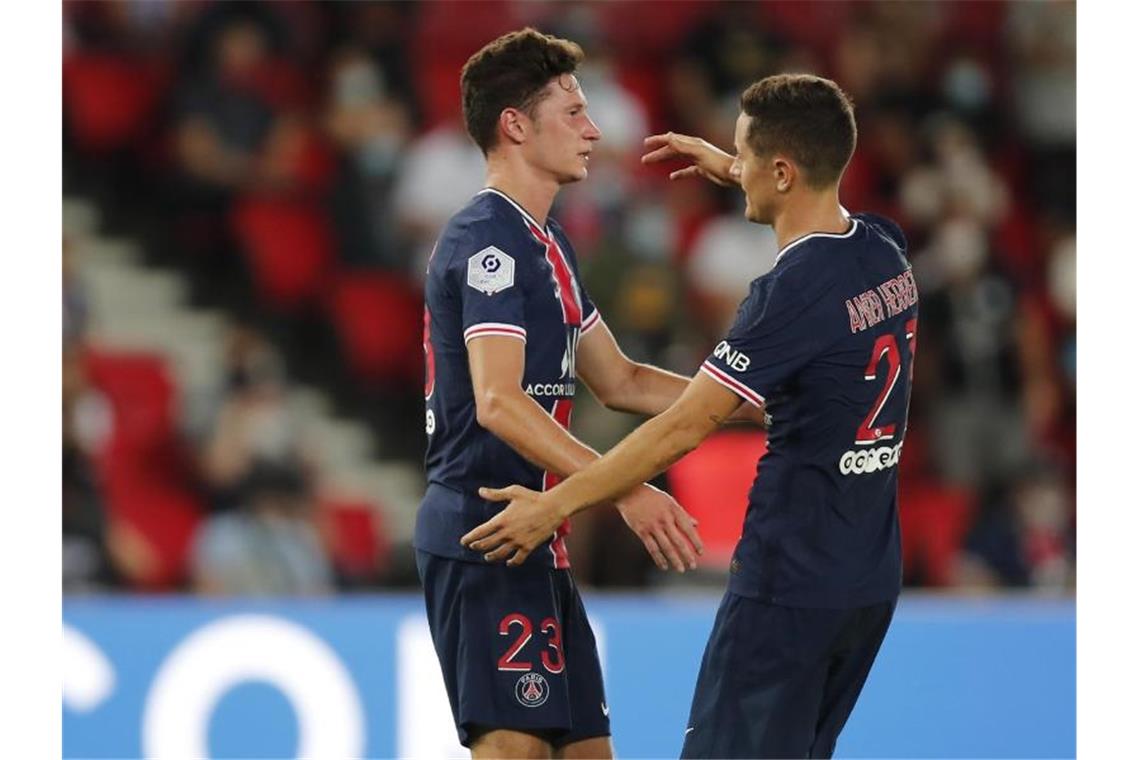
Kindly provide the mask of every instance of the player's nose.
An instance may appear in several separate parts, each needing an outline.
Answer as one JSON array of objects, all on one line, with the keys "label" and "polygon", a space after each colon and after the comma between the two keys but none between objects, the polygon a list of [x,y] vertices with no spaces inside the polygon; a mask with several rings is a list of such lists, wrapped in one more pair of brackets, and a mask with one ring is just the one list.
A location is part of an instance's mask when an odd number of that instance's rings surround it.
[{"label": "player's nose", "polygon": [[587,126],[583,136],[586,140],[596,141],[601,139],[602,135],[596,124],[591,118],[587,117],[586,122],[587,122]]}]

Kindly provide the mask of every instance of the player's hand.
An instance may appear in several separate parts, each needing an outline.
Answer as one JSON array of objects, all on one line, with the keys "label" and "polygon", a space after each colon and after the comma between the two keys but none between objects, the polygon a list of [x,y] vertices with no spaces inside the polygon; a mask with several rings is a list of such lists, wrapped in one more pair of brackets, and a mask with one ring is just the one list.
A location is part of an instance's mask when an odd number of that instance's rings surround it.
[{"label": "player's hand", "polygon": [[519,566],[538,545],[551,538],[563,520],[558,510],[541,500],[543,494],[515,485],[502,489],[480,488],[479,495],[486,500],[498,502],[505,501],[510,502],[504,510],[466,534],[461,539],[461,544],[472,550],[482,552],[487,562],[500,562],[505,560],[508,566]]},{"label": "player's hand", "polygon": [[695,569],[697,556],[703,553],[703,544],[696,529],[697,520],[687,513],[671,496],[651,486],[646,485],[636,489],[630,494],[617,502],[617,507],[625,522],[643,543],[660,570],[668,570],[670,565],[679,572],[684,573],[686,568]]},{"label": "player's hand", "polygon": [[734,160],[732,156],[700,138],[670,132],[647,137],[644,141],[645,153],[642,157],[642,163],[649,164],[672,160],[682,160],[692,163],[687,167],[671,172],[668,178],[675,180],[690,177],[702,177],[721,186],[739,186],[739,181],[731,172]]}]

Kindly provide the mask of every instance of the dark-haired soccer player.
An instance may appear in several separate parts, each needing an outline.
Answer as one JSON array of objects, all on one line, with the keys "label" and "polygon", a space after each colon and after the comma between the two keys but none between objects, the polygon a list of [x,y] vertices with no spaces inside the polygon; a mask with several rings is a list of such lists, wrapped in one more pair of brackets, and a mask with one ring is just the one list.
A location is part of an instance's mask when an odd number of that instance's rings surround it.
[{"label": "dark-haired soccer player", "polygon": [[833,81],[806,75],[779,75],[754,83],[742,96],[733,157],[696,138],[670,134],[648,137],[645,162],[682,158],[691,163],[671,177],[698,176],[744,189],[749,221],[772,224],[781,247],[773,269],[753,282],[735,323],[676,404],[635,431],[600,460],[541,495],[520,486],[482,492],[489,498],[512,501],[507,509],[463,538],[464,544],[512,566],[524,561],[537,541],[554,523],[660,472],[695,447],[743,403],[766,406],[772,418],[768,450],[760,462],[727,586],[702,662],[682,751],[684,757],[829,757],[862,687],[893,615],[901,577],[897,498],[897,463],[905,435],[917,325],[917,293],[901,231],[892,221],[868,214],[848,214],[838,202],[838,185],[856,144],[853,106]]},{"label": "dark-haired soccer player", "polygon": [[[519,568],[485,563],[481,554],[462,547],[459,538],[503,507],[478,496],[478,486],[518,483],[543,491],[599,457],[567,432],[578,377],[607,407],[653,415],[667,409],[688,385],[689,379],[631,361],[621,352],[582,285],[572,246],[548,212],[561,185],[586,179],[591,149],[600,136],[574,73],[584,54],[576,44],[527,29],[500,37],[475,54],[462,69],[461,86],[466,129],[487,157],[487,187],[449,220],[430,261],[426,286],[424,335],[428,487],[418,512],[414,540],[431,631],[461,742],[477,757],[611,757],[609,718],[595,642],[570,572],[564,536],[570,524],[560,519],[533,546],[543,545]],[[631,483],[616,496],[618,509],[662,569],[694,567],[701,545],[691,517],[668,495],[641,483]]]}]

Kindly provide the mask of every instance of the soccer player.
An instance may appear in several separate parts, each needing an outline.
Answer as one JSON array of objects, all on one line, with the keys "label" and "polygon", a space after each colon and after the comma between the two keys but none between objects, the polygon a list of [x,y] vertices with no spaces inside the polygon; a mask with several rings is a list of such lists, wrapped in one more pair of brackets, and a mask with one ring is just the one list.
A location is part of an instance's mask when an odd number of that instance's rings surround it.
[{"label": "soccer player", "polygon": [[543,494],[519,486],[480,490],[486,498],[511,501],[507,509],[463,537],[463,543],[491,560],[517,566],[556,522],[662,471],[711,434],[742,403],[766,407],[772,418],[768,450],[760,462],[725,594],[704,654],[684,739],[683,757],[829,757],[864,683],[892,617],[902,580],[897,507],[897,464],[906,428],[917,324],[917,294],[900,229],[887,219],[869,214],[848,214],[838,201],[838,184],[855,147],[856,129],[851,102],[834,82],[811,75],[778,75],[761,80],[744,91],[735,132],[735,158],[697,138],[671,134],[648,137],[645,162],[682,158],[690,163],[671,178],[698,176],[744,189],[747,219],[773,225],[781,249],[771,270],[754,281],[733,326],[680,399],[664,413],[649,420],[598,461]]},{"label": "soccer player", "polygon": [[[570,523],[559,520],[530,548],[542,547],[517,567],[486,564],[481,554],[462,547],[459,538],[503,507],[478,497],[478,486],[518,483],[543,491],[599,457],[567,431],[578,377],[607,407],[650,415],[665,411],[687,387],[690,379],[631,361],[622,353],[582,285],[573,249],[549,211],[560,186],[586,179],[592,146],[601,137],[574,73],[584,54],[576,44],[527,29],[500,37],[472,56],[463,69],[461,87],[466,128],[487,158],[487,186],[449,220],[430,259],[426,284],[424,333],[428,487],[417,515],[414,542],[430,627],[460,739],[475,757],[611,757],[609,716],[594,638],[570,573],[565,538]],[[692,518],[669,496],[640,482],[614,494],[619,511],[661,569],[694,567],[702,547]]]}]

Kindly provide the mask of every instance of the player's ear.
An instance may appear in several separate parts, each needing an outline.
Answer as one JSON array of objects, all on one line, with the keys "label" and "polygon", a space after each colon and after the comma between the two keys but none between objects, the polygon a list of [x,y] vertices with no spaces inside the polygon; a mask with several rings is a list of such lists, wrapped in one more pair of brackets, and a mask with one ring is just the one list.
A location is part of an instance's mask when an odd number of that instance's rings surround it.
[{"label": "player's ear", "polygon": [[529,120],[523,112],[514,108],[505,108],[499,115],[499,127],[504,136],[512,143],[517,144],[524,142],[527,136],[529,127]]},{"label": "player's ear", "polygon": [[777,191],[783,193],[790,191],[794,184],[797,173],[797,168],[792,162],[781,156],[776,156],[772,163],[773,177],[775,181],[775,186]]}]

